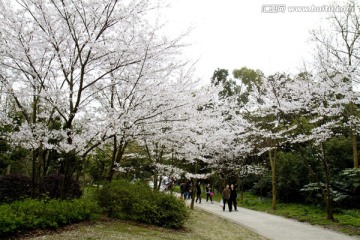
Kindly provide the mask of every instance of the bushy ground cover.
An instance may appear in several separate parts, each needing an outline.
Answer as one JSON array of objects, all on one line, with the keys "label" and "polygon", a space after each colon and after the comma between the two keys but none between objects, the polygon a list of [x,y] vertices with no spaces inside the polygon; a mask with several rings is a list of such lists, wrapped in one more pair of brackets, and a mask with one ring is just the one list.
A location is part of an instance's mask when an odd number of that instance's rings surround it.
[{"label": "bushy ground cover", "polygon": [[99,216],[100,210],[96,202],[84,198],[80,199],[70,200],[61,201],[63,200],[51,199],[42,200],[36,199],[26,199],[22,201],[17,201],[10,204],[4,204],[0,205],[0,238],[3,237],[21,233],[31,230],[37,229],[56,228],[69,224],[91,219]]},{"label": "bushy ground cover", "polygon": [[173,195],[152,190],[148,185],[142,182],[137,182],[133,183],[122,180],[114,181],[100,189],[98,198],[100,206],[107,212],[108,216],[111,217],[125,220],[129,220],[169,228],[182,228],[189,215],[189,213],[185,203]]}]

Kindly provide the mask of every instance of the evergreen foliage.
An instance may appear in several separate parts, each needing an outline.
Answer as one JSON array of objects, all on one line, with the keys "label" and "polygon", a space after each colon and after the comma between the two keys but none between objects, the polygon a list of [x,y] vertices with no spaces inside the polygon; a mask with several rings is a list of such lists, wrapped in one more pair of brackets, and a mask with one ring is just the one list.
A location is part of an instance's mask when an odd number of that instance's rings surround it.
[{"label": "evergreen foliage", "polygon": [[178,228],[182,227],[189,216],[189,214],[184,202],[172,195],[152,190],[150,187],[143,183],[139,182],[132,183],[124,180],[116,180],[105,186],[100,190],[99,197],[99,204],[107,213],[111,217],[129,220],[170,228]]}]

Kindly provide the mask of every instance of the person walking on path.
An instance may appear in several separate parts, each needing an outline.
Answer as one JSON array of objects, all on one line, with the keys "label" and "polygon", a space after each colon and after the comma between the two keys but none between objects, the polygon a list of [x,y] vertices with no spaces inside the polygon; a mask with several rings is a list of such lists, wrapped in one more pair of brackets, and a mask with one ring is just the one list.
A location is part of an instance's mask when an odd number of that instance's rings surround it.
[{"label": "person walking on path", "polygon": [[193,194],[194,189],[193,182],[191,179],[189,182],[189,200],[191,198],[192,199],[194,197]]},{"label": "person walking on path", "polygon": [[199,203],[201,203],[201,184],[199,181],[196,187],[196,193],[197,197],[195,202],[197,202],[199,199]]},{"label": "person walking on path", "polygon": [[189,199],[190,199],[190,192],[189,188],[190,190],[190,185],[189,180],[187,180],[185,181],[184,192],[184,200]]},{"label": "person walking on path", "polygon": [[233,204],[235,212],[236,211],[238,211],[237,208],[237,195],[236,190],[233,183],[232,185],[231,183],[230,190],[230,202]]},{"label": "person walking on path", "polygon": [[187,195],[189,195],[189,185],[188,180],[185,180],[180,187],[181,191],[183,194],[184,201],[185,200],[188,198],[189,198],[191,197]]},{"label": "person walking on path", "polygon": [[184,199],[185,199],[185,184],[187,183],[184,182],[180,184],[180,188],[181,198]]},{"label": "person walking on path", "polygon": [[207,195],[206,200],[207,203],[208,201],[209,197],[212,204],[213,203],[212,198],[213,193],[211,187],[212,186],[208,183],[206,186],[205,190]]},{"label": "person walking on path", "polygon": [[222,193],[223,205],[223,211],[225,211],[226,201],[228,204],[229,212],[233,211],[232,210],[232,206],[230,198],[230,189],[228,183]]}]

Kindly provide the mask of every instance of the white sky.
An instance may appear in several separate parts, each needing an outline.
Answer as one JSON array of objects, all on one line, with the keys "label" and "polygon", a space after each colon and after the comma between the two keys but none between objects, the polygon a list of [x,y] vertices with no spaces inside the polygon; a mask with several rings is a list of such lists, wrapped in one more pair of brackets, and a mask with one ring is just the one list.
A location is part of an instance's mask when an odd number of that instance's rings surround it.
[{"label": "white sky", "polygon": [[196,69],[197,76],[207,81],[212,75],[213,71],[219,68],[226,68],[231,73],[233,69],[238,69],[244,66],[255,69],[259,69],[267,75],[277,72],[298,73],[303,66],[303,62],[311,60],[311,54],[312,48],[309,42],[310,37],[309,30],[319,27],[321,19],[326,17],[326,12],[288,12],[288,8],[284,13],[261,13],[262,5],[271,3],[286,4],[286,8],[290,6],[316,6],[329,5],[329,0],[287,0],[247,0],[169,0],[172,7],[165,12],[165,16],[168,22],[168,27],[170,32],[178,33],[190,27],[194,28],[187,40],[191,45],[184,53],[191,59],[199,59]]}]

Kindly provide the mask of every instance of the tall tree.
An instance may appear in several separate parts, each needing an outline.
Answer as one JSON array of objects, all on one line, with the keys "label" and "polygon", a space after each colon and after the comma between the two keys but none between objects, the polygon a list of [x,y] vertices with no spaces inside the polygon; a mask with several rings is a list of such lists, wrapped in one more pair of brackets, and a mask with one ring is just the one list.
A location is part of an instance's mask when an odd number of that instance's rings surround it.
[{"label": "tall tree", "polygon": [[348,127],[352,141],[353,156],[354,168],[359,168],[357,136],[359,131],[358,127],[359,123],[359,110],[357,106],[356,92],[359,84],[360,46],[360,9],[354,0],[346,3],[346,12],[333,12],[328,18],[327,24],[321,28],[312,32],[312,36],[316,46],[315,65],[323,75],[329,81],[335,77],[342,76],[343,78],[342,82],[343,86],[348,88],[346,95],[342,96],[346,99],[348,107],[344,111],[347,119]]},{"label": "tall tree", "polygon": [[[151,27],[146,20],[146,14],[154,7],[146,0],[136,0],[123,3],[115,0],[107,1],[38,1],[20,0],[15,3],[0,1],[0,8],[2,48],[0,79],[4,87],[3,93],[15,100],[17,110],[23,115],[25,120],[19,128],[18,134],[11,135],[14,141],[33,150],[33,167],[40,161],[44,151],[55,149],[62,153],[62,171],[65,175],[63,191],[67,190],[65,186],[83,158],[97,146],[113,135],[107,131],[109,124],[100,106],[98,94],[101,90],[130,80],[129,91],[136,92],[136,86],[141,83],[136,79],[143,79],[152,65],[158,70],[169,67],[169,61],[164,65],[156,56],[173,55],[180,49],[179,38],[171,40],[157,36],[158,27]],[[63,129],[52,129],[48,126],[54,119],[59,119]],[[150,78],[145,81],[161,81],[157,78]],[[50,139],[58,139],[56,144],[51,143]],[[133,95],[129,94],[127,101],[131,101]],[[112,75],[116,76],[116,82],[112,82]],[[145,64],[147,72],[143,71]],[[33,176],[37,175],[33,169]]]},{"label": "tall tree", "polygon": [[[219,88],[209,87],[194,94],[192,107],[188,111],[189,120],[186,124],[185,132],[183,142],[179,151],[187,162],[193,165],[193,169],[188,176],[194,179],[193,183],[195,187],[200,179],[209,177],[208,175],[200,174],[200,166],[203,164],[212,164],[216,159],[217,153],[222,152],[228,148],[228,144],[231,143],[234,137],[233,133],[231,132],[223,114],[224,110],[223,100],[219,99],[217,95]],[[195,194],[194,190],[191,204],[191,208],[194,209]]]},{"label": "tall tree", "polygon": [[219,69],[215,70],[211,79],[211,83],[215,86],[222,86],[222,90],[219,92],[219,96],[223,98],[230,97],[239,94],[241,90],[240,86],[233,80],[228,78],[229,75],[228,70],[224,69]]},{"label": "tall tree", "polygon": [[240,80],[242,85],[244,86],[244,90],[240,93],[239,91],[240,96],[239,100],[242,104],[246,104],[247,103],[249,99],[248,98],[251,93],[252,92],[256,92],[260,94],[261,94],[261,88],[263,83],[262,79],[265,75],[259,70],[255,70],[245,67],[240,68],[242,69],[235,69],[233,70],[233,74],[234,78]]},{"label": "tall tree", "polygon": [[[321,167],[319,172],[313,169],[309,168],[311,172],[317,181],[317,186],[321,189],[329,220],[334,220],[332,206],[333,197],[331,172],[329,168],[329,162],[328,157],[324,149],[324,144],[331,138],[337,134],[336,130],[341,126],[341,113],[344,109],[343,99],[339,97],[339,93],[345,94],[346,90],[342,86],[342,81],[343,77],[339,76],[331,81],[323,81],[323,75],[317,73],[313,78],[309,75],[305,78],[303,74],[298,77],[278,82],[277,86],[278,94],[268,94],[260,110],[266,116],[270,111],[278,113],[279,119],[272,122],[276,124],[274,133],[278,141],[278,145],[291,144],[292,148],[302,152],[304,164],[309,167],[309,163],[305,153],[310,150],[314,158],[319,162]],[[270,85],[267,89],[273,89]],[[267,91],[267,93],[272,93],[272,91]],[[263,133],[264,137],[267,134]]]},{"label": "tall tree", "polygon": [[245,106],[248,112],[246,117],[250,123],[247,127],[247,137],[250,137],[249,141],[253,144],[254,153],[259,155],[267,153],[272,177],[272,209],[276,210],[277,197],[276,182],[276,166],[279,148],[285,141],[283,134],[283,125],[282,123],[284,116],[285,107],[283,99],[285,99],[287,93],[284,87],[289,78],[286,74],[278,73],[257,81],[262,84],[252,90],[250,93],[248,102]]}]

